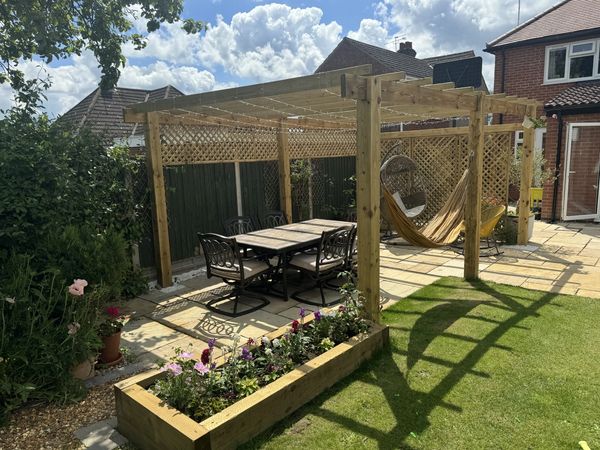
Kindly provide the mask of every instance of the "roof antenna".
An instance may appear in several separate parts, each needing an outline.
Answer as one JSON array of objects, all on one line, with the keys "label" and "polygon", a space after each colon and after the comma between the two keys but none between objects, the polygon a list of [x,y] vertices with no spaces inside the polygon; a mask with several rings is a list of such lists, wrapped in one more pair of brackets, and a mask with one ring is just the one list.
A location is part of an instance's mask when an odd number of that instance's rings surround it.
[{"label": "roof antenna", "polygon": [[521,0],[518,0],[518,8],[517,21],[517,25],[521,24],[520,23],[520,19],[521,5]]}]

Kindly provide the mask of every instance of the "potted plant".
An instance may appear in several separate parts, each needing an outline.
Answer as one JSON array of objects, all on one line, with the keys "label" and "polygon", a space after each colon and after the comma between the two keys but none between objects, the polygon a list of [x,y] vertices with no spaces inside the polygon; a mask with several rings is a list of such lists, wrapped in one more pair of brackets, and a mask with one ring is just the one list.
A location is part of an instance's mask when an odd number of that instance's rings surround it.
[{"label": "potted plant", "polygon": [[81,279],[77,279],[69,286],[65,306],[65,317],[69,318],[66,326],[68,339],[64,342],[70,342],[73,359],[78,362],[71,369],[71,373],[74,378],[85,380],[94,376],[95,374],[94,368],[97,357],[97,350],[100,344],[95,328],[98,311],[98,296],[93,293],[84,300],[84,288],[89,285],[86,280]]},{"label": "potted plant", "polygon": [[124,324],[124,318],[117,306],[108,306],[104,312],[104,320],[99,324],[98,331],[103,344],[99,359],[102,364],[110,366],[115,365],[121,362],[123,358],[123,356],[120,351],[121,332]]}]

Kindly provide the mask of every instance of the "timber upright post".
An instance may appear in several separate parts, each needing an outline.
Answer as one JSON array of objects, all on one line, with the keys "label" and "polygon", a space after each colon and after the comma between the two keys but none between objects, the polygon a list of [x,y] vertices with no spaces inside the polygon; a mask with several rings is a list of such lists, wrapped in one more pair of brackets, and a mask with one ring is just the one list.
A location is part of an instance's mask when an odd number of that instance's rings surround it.
[{"label": "timber upright post", "polygon": [[[517,243],[520,245],[527,245],[529,238],[528,231],[530,216],[530,197],[533,174],[534,140],[535,134],[535,128],[532,126],[523,128],[523,139],[521,163],[520,188],[518,211]],[[528,105],[526,111],[526,119],[535,117],[537,109],[535,105]]]},{"label": "timber upright post", "polygon": [[154,243],[157,277],[158,284],[162,287],[168,287],[172,285],[172,273],[167,211],[165,187],[161,152],[160,133],[160,129],[158,117],[158,113],[149,111],[146,115],[145,146],[146,144],[147,165],[151,190]]},{"label": "timber upright post", "polygon": [[281,119],[279,125],[277,136],[278,152],[278,169],[279,179],[280,201],[280,207],[285,215],[288,223],[292,223],[292,207],[291,184],[289,140],[289,133],[287,123],[285,119]]},{"label": "timber upright post", "polygon": [[480,228],[484,147],[484,131],[485,119],[484,96],[482,92],[477,92],[476,108],[470,112],[469,119],[469,169],[467,189],[467,198],[465,208],[465,232],[464,255],[464,279],[469,280],[479,279],[480,233]]},{"label": "timber upright post", "polygon": [[358,288],[365,297],[368,318],[375,322],[379,322],[379,304],[380,296],[379,273],[380,205],[380,121],[381,86],[377,77],[365,77],[365,90],[358,95],[357,106],[357,146],[356,169],[357,178],[358,274]]}]

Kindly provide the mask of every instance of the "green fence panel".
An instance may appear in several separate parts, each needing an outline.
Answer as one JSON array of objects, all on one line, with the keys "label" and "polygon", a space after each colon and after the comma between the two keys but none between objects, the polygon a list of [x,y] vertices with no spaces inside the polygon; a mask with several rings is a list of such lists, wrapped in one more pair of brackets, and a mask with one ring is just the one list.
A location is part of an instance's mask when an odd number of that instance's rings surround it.
[{"label": "green fence panel", "polygon": [[259,225],[262,218],[267,210],[280,210],[279,188],[278,173],[278,166],[276,161],[267,161],[265,162],[258,162],[240,163],[240,172],[243,215],[250,216],[257,220]]},{"label": "green fence panel", "polygon": [[173,261],[181,260],[197,255],[198,242],[197,237],[197,232],[209,232],[224,233],[223,221],[227,218],[237,215],[235,187],[235,173],[233,164],[201,164],[197,165],[175,166],[165,168],[165,178],[169,224],[169,234],[171,250],[171,257]]},{"label": "green fence panel", "polygon": [[355,182],[353,181],[356,171],[356,163],[355,157],[337,157],[335,158],[323,158],[313,160],[312,194],[313,202],[313,216],[318,218],[333,219],[340,219],[342,220],[347,218],[349,209],[353,208],[355,204]]}]

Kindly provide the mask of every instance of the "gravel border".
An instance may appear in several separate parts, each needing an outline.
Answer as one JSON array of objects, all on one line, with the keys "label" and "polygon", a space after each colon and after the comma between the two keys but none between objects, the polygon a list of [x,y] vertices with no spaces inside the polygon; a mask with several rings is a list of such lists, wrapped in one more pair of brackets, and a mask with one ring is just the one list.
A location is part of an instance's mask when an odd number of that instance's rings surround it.
[{"label": "gravel border", "polygon": [[83,427],[88,426],[116,415],[113,384],[118,381],[129,377],[134,374],[129,373],[109,383],[93,387],[89,389],[85,398],[78,402],[66,405],[44,404],[28,406],[14,412],[6,425],[0,428],[0,449],[5,450],[11,449],[28,450],[85,449],[84,445],[74,436],[74,432]]}]

